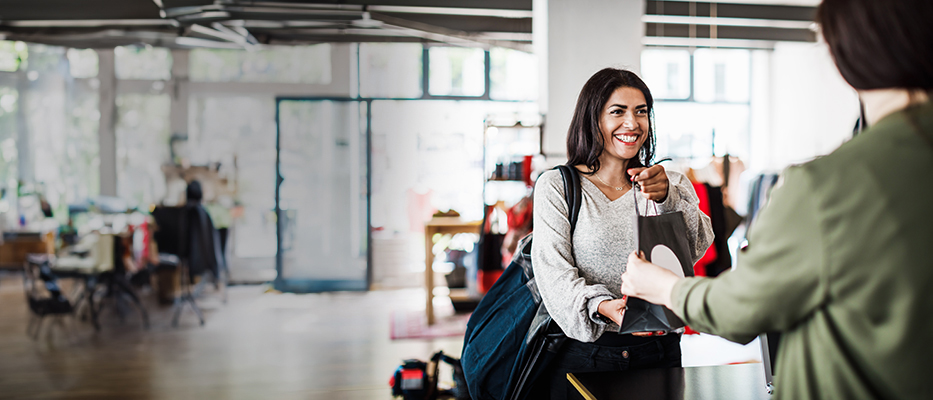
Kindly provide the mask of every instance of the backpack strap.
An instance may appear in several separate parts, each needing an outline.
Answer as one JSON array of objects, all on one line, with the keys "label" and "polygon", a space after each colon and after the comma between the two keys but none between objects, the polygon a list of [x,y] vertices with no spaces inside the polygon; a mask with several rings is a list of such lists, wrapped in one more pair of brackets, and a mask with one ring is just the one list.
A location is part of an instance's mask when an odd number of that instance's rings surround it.
[{"label": "backpack strap", "polygon": [[558,165],[556,168],[560,171],[563,178],[565,199],[568,205],[571,238],[573,235],[582,201],[581,186],[580,177],[578,171],[573,167],[566,165]]}]

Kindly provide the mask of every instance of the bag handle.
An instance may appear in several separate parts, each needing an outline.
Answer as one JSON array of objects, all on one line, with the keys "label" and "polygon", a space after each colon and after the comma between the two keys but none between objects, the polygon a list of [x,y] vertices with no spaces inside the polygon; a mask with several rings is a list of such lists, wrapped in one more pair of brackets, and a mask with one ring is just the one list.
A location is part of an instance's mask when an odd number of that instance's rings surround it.
[{"label": "bag handle", "polygon": [[[632,182],[633,185],[631,191],[633,194],[633,201],[635,209],[635,213],[636,217],[638,216],[642,216],[639,211],[638,204],[638,197],[637,193],[640,192],[640,186],[637,182]],[[652,200],[646,200],[646,207],[644,216],[648,216],[647,202],[650,202],[654,205],[655,215],[660,215],[657,206],[657,202]]]}]

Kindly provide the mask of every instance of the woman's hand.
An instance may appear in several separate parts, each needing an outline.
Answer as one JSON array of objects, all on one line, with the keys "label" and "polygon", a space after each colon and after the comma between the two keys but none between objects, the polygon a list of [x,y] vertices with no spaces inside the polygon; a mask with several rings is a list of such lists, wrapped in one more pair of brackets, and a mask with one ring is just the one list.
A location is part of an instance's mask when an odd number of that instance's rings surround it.
[{"label": "woman's hand", "polygon": [[628,174],[632,176],[634,181],[641,186],[641,190],[650,201],[663,202],[667,197],[669,185],[669,180],[666,174],[664,167],[660,165],[655,165],[648,168],[632,168],[627,170]]},{"label": "woman's hand", "polygon": [[634,252],[629,255],[626,271],[622,275],[621,292],[625,295],[637,297],[654,304],[662,305],[670,309],[672,308],[671,295],[673,287],[681,278],[670,271],[647,261],[643,255]]},{"label": "woman's hand", "polygon": [[[610,319],[618,325],[622,326],[622,323],[626,309],[627,300],[627,296],[623,296],[622,299],[607,300],[602,302],[598,305],[598,312],[602,315]],[[646,337],[658,335],[659,337],[667,333],[663,331],[658,331],[656,332],[635,332],[631,334],[635,336]]]},{"label": "woman's hand", "polygon": [[598,304],[598,312],[611,320],[615,323],[621,326],[626,308],[627,299],[623,295],[623,298],[603,301]]}]

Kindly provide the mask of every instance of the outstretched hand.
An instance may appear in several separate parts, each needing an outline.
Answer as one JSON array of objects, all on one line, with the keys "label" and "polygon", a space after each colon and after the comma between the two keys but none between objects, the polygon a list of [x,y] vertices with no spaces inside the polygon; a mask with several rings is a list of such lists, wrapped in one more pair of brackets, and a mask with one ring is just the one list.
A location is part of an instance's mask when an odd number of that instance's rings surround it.
[{"label": "outstretched hand", "polygon": [[639,184],[641,188],[641,192],[650,200],[662,202],[666,199],[669,187],[669,180],[666,174],[664,167],[660,165],[656,165],[646,168],[642,167],[628,169],[627,173],[633,177],[633,181]]},{"label": "outstretched hand", "polygon": [[622,275],[621,292],[625,295],[637,297],[654,304],[662,305],[668,308],[672,308],[671,294],[674,286],[681,278],[670,271],[647,261],[642,253],[634,252],[629,255],[626,270]]}]

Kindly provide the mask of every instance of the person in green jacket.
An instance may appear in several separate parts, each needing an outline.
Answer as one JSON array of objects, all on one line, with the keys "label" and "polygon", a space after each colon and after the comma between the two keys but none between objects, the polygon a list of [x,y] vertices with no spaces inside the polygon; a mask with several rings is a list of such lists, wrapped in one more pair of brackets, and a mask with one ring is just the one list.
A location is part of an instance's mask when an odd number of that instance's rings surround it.
[{"label": "person in green jacket", "polygon": [[933,84],[933,2],[926,0],[824,0],[818,9],[818,21],[837,67],[846,81],[859,92],[869,128],[827,156],[787,169],[750,231],[748,247],[741,251],[736,268],[715,278],[680,278],[632,253],[622,280],[622,293],[669,307],[694,329],[746,344],[765,331],[783,331],[775,372],[775,399],[912,399],[933,397],[927,378],[933,355],[933,201],[933,106],[929,100]]}]

